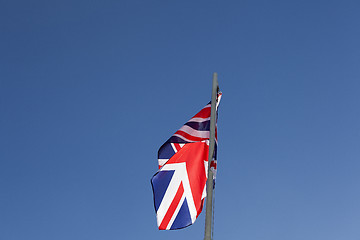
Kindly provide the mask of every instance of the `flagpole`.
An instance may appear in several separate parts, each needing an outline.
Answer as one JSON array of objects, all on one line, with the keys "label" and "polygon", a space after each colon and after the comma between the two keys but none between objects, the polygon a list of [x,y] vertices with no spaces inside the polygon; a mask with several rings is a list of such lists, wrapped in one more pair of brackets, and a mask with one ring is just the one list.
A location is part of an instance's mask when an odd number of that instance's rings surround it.
[{"label": "flagpole", "polygon": [[213,74],[212,92],[211,105],[210,128],[209,148],[208,163],[208,176],[206,188],[206,205],[205,228],[205,233],[204,240],[211,240],[212,222],[212,216],[213,184],[213,173],[210,168],[211,162],[213,158],[215,141],[215,136],[216,114],[216,103],[217,99],[218,87],[217,73],[215,71]]}]

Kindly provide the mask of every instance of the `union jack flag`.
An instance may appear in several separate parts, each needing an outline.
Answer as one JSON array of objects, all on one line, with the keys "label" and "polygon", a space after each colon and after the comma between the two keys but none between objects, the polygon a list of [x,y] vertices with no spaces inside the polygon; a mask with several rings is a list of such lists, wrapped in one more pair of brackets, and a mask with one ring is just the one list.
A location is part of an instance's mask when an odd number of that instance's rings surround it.
[{"label": "union jack flag", "polygon": [[[186,227],[194,223],[197,217],[202,211],[204,200],[206,196],[206,187],[208,163],[210,128],[211,103],[209,103],[199,112],[187,122],[164,143],[160,148],[158,152],[158,157],[159,171],[151,178],[154,200],[154,204],[157,216],[157,223],[160,230],[179,229]],[[216,159],[217,139],[217,125],[215,131],[215,148],[214,155],[211,165],[215,177],[217,165]],[[217,108],[221,98],[222,94],[218,92],[216,107]]]}]

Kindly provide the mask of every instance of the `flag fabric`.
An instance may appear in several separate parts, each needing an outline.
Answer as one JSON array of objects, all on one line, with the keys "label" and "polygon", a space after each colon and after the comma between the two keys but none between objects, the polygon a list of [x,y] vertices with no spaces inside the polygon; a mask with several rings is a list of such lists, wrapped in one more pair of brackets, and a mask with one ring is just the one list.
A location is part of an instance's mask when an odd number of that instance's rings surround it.
[{"label": "flag fabric", "polygon": [[[158,152],[158,160],[159,170],[151,179],[158,226],[160,230],[167,230],[180,229],[188,226],[194,223],[197,217],[202,211],[204,200],[206,196],[206,187],[208,163],[210,126],[211,103],[209,103],[169,138],[160,148]],[[210,165],[215,179],[217,164],[216,160],[217,138],[217,125],[215,128],[215,148],[212,161]],[[218,92],[216,107],[217,110],[222,94]]]}]

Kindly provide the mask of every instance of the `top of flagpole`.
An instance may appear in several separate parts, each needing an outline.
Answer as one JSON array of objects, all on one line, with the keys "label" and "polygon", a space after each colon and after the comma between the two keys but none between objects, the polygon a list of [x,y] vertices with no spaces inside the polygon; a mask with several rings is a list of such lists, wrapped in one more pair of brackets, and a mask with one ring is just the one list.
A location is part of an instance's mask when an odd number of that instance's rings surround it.
[{"label": "top of flagpole", "polygon": [[[215,141],[215,135],[216,115],[216,110],[219,86],[218,83],[218,76],[217,72],[214,72],[213,75],[212,91],[211,102],[211,110],[210,129],[210,138],[209,140],[210,144],[214,145]],[[212,159],[213,155],[213,151],[210,156],[210,153],[209,156],[209,166],[210,168],[210,163]],[[211,146],[210,149],[211,151]]]},{"label": "top of flagpole", "polygon": [[214,72],[213,75],[213,91],[215,88],[217,93],[219,88],[218,81],[218,76],[217,72]]}]

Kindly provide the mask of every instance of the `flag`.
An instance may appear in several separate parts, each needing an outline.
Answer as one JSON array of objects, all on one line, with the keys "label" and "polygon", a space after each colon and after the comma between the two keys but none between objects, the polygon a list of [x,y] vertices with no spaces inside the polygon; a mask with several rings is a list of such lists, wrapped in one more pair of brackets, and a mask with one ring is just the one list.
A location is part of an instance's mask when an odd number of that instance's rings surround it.
[{"label": "flag", "polygon": [[[208,163],[210,128],[211,102],[209,103],[169,138],[160,148],[158,152],[158,161],[159,169],[157,173],[152,177],[151,181],[157,218],[157,223],[160,230],[179,229],[186,227],[194,223],[197,217],[202,211],[204,200],[206,196],[206,187]],[[210,166],[214,173],[214,178],[216,170],[217,126],[215,129],[215,148],[212,161]],[[216,107],[217,108],[222,94],[218,92]]]}]

